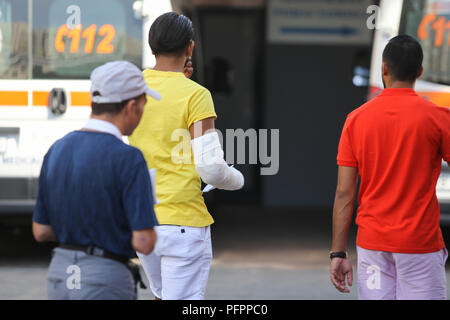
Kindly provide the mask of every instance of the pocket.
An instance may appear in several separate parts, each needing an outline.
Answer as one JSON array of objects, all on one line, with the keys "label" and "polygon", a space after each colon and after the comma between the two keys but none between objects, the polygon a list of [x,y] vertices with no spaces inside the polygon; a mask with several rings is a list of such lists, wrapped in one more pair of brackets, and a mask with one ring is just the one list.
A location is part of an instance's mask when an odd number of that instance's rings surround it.
[{"label": "pocket", "polygon": [[211,237],[211,226],[208,226],[204,228],[205,230],[205,235],[204,237],[205,241],[210,241]]},{"label": "pocket", "polygon": [[182,233],[181,230],[184,227],[173,225],[163,225],[165,226],[160,226],[156,229],[157,235],[157,243],[155,249],[155,253],[160,256],[164,256],[181,257],[186,256],[188,249],[186,245],[187,241],[186,233]]},{"label": "pocket", "polygon": [[205,228],[201,227],[190,227],[182,226],[180,231],[182,235],[184,235],[187,239],[188,237],[187,241],[197,242],[198,241],[203,241],[205,238]]},{"label": "pocket", "polygon": [[443,255],[443,265],[445,266],[448,256],[448,250],[445,248],[444,247],[442,251]]},{"label": "pocket", "polygon": [[47,296],[49,300],[61,300],[68,299],[67,292],[68,291],[64,281],[65,280],[48,277],[50,278],[47,278]]},{"label": "pocket", "polygon": [[189,256],[192,257],[205,257],[208,259],[212,259],[212,250],[211,241],[210,230],[209,226],[205,227],[188,227],[188,230],[186,232],[186,244],[188,248]]}]

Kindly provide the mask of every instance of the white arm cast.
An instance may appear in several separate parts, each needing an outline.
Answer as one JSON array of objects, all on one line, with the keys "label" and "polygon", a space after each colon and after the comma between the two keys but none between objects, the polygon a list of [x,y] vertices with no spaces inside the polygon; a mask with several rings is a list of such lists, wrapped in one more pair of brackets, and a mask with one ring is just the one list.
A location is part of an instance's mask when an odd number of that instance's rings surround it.
[{"label": "white arm cast", "polygon": [[224,153],[221,146],[217,132],[212,132],[191,140],[191,144],[194,157],[195,166],[198,173],[201,178],[205,183],[210,184],[217,188],[227,190],[237,190],[242,188],[244,184],[244,178],[241,172],[234,168],[228,166],[224,159]]}]

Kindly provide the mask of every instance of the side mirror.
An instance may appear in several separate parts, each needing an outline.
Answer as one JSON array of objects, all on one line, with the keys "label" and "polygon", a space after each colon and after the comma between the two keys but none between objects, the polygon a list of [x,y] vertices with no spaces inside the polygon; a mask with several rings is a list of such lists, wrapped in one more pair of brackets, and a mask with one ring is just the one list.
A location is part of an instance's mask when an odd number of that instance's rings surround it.
[{"label": "side mirror", "polygon": [[136,0],[138,1],[134,1],[132,7],[135,19],[140,20],[144,17],[144,7],[143,0]]},{"label": "side mirror", "polygon": [[61,88],[53,88],[50,92],[49,97],[48,106],[51,111],[54,115],[61,115],[65,113],[67,109],[67,102],[65,90]]},{"label": "side mirror", "polygon": [[359,50],[354,57],[352,65],[353,70],[352,81],[353,85],[357,87],[369,87],[371,53],[370,50]]},{"label": "side mirror", "polygon": [[352,81],[354,86],[359,87],[368,87],[369,85],[370,70],[366,67],[360,66],[355,66],[353,72],[353,76]]}]

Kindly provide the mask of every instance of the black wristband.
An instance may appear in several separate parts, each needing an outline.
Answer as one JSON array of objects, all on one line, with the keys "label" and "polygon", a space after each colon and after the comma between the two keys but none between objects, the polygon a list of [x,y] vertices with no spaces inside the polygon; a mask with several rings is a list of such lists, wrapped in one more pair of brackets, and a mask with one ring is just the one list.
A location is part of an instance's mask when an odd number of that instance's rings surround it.
[{"label": "black wristband", "polygon": [[347,253],[345,252],[332,252],[331,250],[330,255],[330,260],[334,258],[347,258]]}]

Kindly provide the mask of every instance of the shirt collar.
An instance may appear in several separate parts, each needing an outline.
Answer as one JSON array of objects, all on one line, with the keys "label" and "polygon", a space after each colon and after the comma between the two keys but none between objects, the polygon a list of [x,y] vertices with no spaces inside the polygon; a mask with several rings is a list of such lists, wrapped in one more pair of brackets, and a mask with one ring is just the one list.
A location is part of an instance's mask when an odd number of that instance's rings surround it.
[{"label": "shirt collar", "polygon": [[417,94],[414,89],[410,88],[386,88],[381,92],[380,96],[412,96],[417,95]]},{"label": "shirt collar", "polygon": [[115,136],[120,140],[122,141],[122,135],[120,131],[115,125],[110,122],[102,120],[96,119],[89,119],[85,126],[84,125],[83,129],[88,129],[102,132],[111,134]]}]

